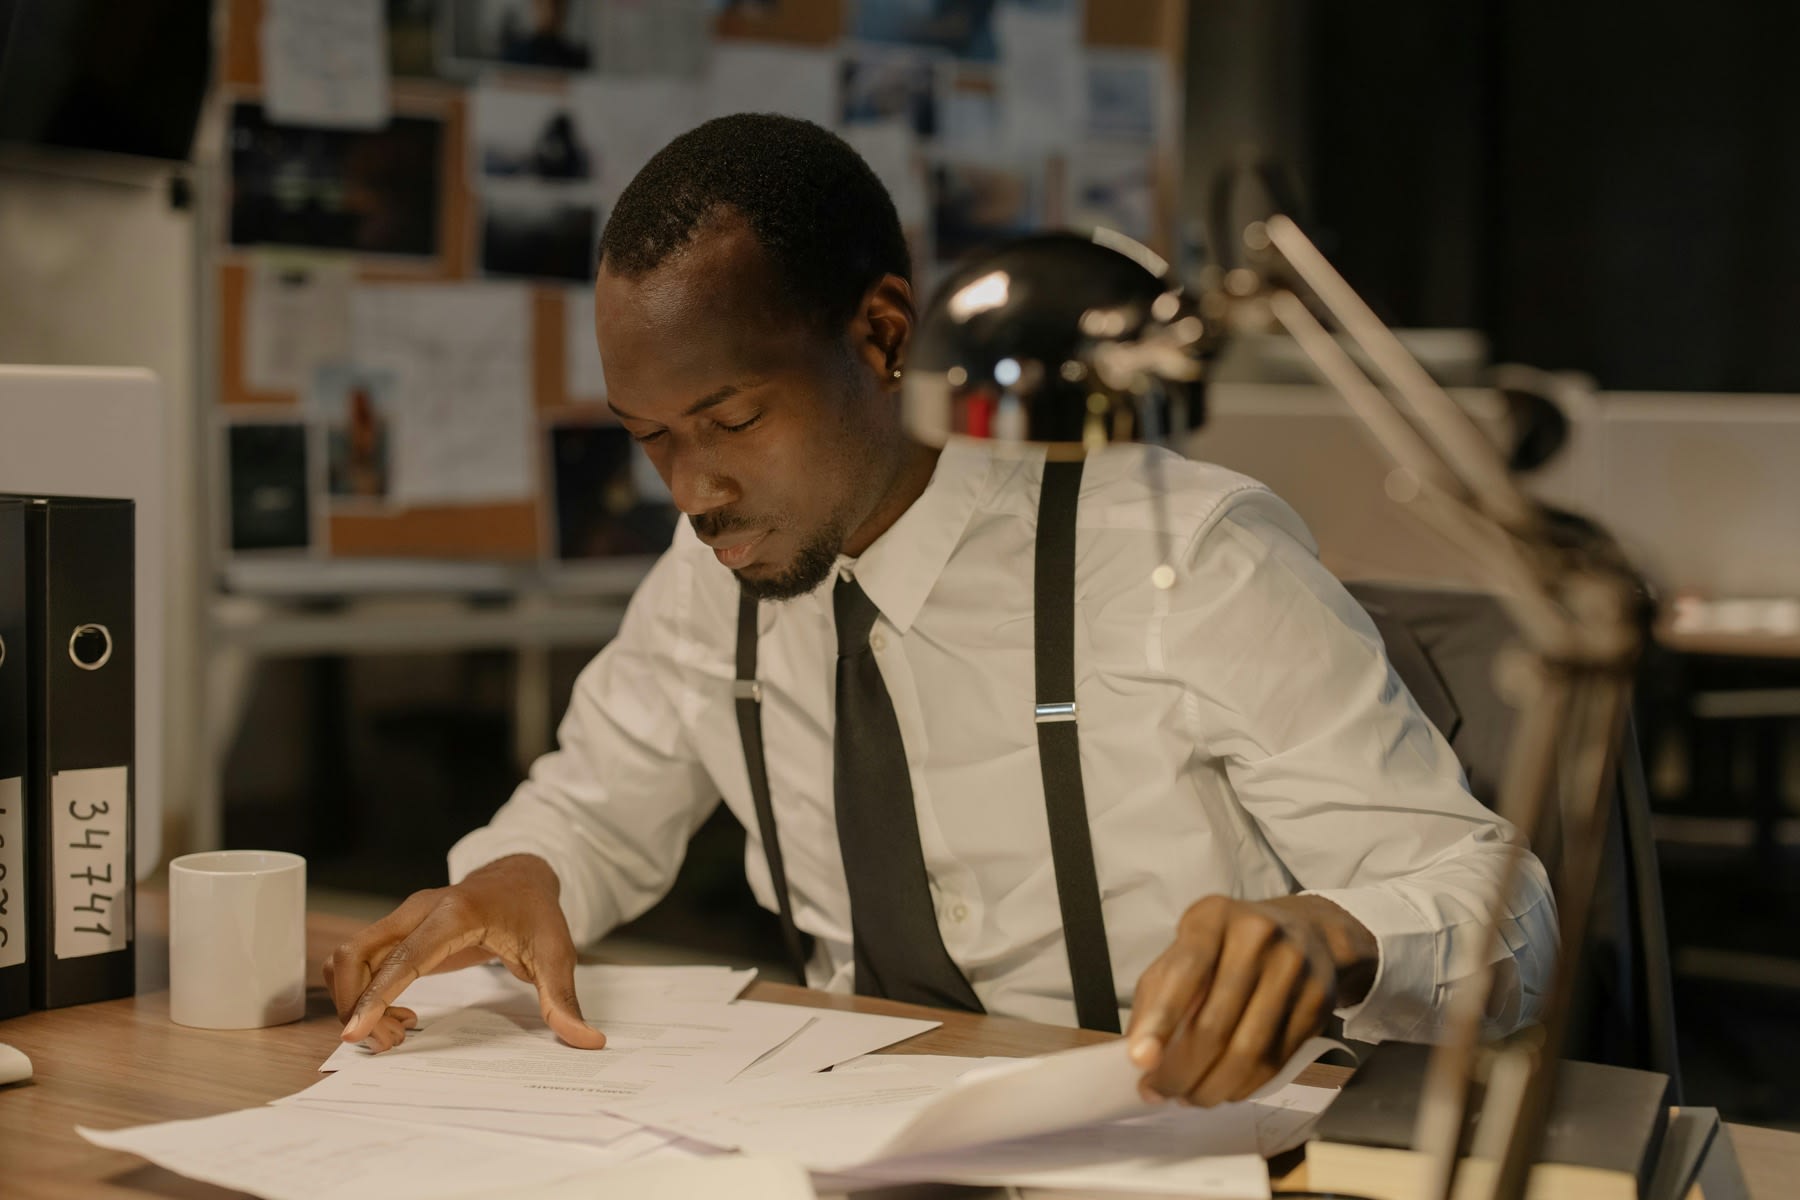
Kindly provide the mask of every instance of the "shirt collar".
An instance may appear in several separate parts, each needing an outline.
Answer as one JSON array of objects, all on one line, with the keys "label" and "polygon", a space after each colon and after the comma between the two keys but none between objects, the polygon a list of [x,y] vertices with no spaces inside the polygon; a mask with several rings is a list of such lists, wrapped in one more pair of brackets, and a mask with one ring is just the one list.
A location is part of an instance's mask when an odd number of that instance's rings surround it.
[{"label": "shirt collar", "polygon": [[927,487],[905,512],[856,559],[840,558],[839,569],[850,569],[883,616],[901,633],[908,631],[965,532],[988,476],[991,459],[988,449],[979,441],[954,437],[943,447]]}]

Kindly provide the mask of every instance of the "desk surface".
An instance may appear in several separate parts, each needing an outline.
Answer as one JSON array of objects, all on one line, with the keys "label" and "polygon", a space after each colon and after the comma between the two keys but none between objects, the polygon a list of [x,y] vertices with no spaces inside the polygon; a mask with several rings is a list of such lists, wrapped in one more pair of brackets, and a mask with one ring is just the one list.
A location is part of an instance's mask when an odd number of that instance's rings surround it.
[{"label": "desk surface", "polygon": [[[0,1156],[8,1198],[139,1197],[154,1196],[220,1199],[240,1194],[182,1178],[128,1154],[91,1147],[73,1131],[77,1123],[106,1128],[210,1115],[269,1102],[317,1082],[317,1067],[333,1046],[338,1024],[316,968],[333,947],[359,927],[354,920],[314,914],[308,919],[308,958],[314,977],[304,1020],[271,1029],[221,1032],[175,1026],[168,1014],[164,896],[148,891],[140,893],[139,994],[131,999],[37,1013],[0,1023],[0,1038],[30,1055],[36,1071],[32,1083],[0,1090]],[[1001,1018],[952,1013],[760,982],[747,994],[754,999],[870,1012],[930,1016],[944,1024],[895,1048],[896,1052],[984,1055],[1036,1055],[1103,1040],[1109,1035]],[[1754,1198],[1766,1200],[1782,1195],[1800,1169],[1800,1135],[1733,1125],[1732,1131]],[[1301,1081],[1326,1086],[1341,1084],[1347,1071],[1315,1065]],[[1303,1166],[1276,1185],[1303,1186]],[[933,1194],[980,1195],[973,1189],[933,1189]]]}]

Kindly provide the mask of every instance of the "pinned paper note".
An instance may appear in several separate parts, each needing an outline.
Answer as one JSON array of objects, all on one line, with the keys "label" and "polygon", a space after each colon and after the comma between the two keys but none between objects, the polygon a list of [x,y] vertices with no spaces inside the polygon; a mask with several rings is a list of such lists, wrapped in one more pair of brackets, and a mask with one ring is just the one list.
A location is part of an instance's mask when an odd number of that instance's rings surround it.
[{"label": "pinned paper note", "polygon": [[1017,153],[1046,152],[1063,147],[1083,112],[1085,79],[1076,14],[1070,11],[1042,10],[1020,5],[1001,5],[993,16],[1000,54],[998,76],[1004,134],[1010,149]]},{"label": "pinned paper note", "polygon": [[264,102],[269,116],[279,123],[329,127],[380,128],[389,118],[387,33],[381,0],[266,0],[261,35]]},{"label": "pinned paper note", "polygon": [[352,290],[352,357],[359,366],[393,373],[389,499],[402,505],[457,504],[525,500],[534,493],[532,385],[529,357],[529,295],[523,288],[461,285],[362,286]]},{"label": "pinned paper note", "polygon": [[347,261],[288,259],[261,256],[250,271],[245,321],[245,384],[250,391],[304,395],[319,364],[343,360],[348,352],[348,313],[352,271]]},{"label": "pinned paper note", "polygon": [[740,112],[771,112],[804,119],[829,128],[836,124],[838,110],[839,60],[835,51],[807,49],[773,45],[733,43],[716,48],[707,80],[706,116],[714,116]]}]

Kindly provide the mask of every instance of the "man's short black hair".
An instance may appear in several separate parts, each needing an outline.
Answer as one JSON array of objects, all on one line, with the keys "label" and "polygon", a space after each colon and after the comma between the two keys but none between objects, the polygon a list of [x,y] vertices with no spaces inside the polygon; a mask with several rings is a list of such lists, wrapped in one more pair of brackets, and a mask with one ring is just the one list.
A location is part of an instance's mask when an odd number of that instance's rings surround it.
[{"label": "man's short black hair", "polygon": [[743,113],[715,118],[678,137],[655,155],[622,192],[605,226],[601,241],[601,260],[609,271],[627,278],[642,277],[690,243],[705,224],[728,209],[743,216],[769,258],[790,309],[821,332],[835,335],[851,317],[870,286],[886,273],[910,279],[910,255],[892,200],[874,172],[844,140],[811,122],[779,115]]}]

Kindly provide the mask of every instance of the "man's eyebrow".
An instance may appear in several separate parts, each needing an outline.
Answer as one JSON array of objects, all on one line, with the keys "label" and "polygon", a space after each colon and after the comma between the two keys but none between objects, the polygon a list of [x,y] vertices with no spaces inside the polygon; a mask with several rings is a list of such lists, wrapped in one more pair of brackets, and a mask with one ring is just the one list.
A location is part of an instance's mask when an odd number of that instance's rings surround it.
[{"label": "man's eyebrow", "polygon": [[[685,417],[691,417],[718,405],[742,392],[750,384],[728,384],[691,403],[681,415]],[[639,420],[643,419],[623,411],[608,400],[607,405],[614,415],[622,419]]]}]

